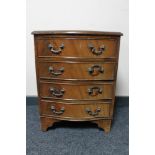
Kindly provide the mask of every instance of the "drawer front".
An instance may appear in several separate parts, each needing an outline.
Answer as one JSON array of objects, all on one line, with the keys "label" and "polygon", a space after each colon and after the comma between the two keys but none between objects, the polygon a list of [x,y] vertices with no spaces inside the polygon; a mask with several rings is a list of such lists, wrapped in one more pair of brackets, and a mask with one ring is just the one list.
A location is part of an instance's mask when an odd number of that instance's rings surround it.
[{"label": "drawer front", "polygon": [[58,79],[65,80],[63,79],[70,80],[76,80],[74,79],[81,80],[114,80],[116,63],[67,63],[63,62],[59,63],[53,62],[41,62],[37,65],[39,65],[39,75],[40,79]]},{"label": "drawer front", "polygon": [[50,116],[57,117],[76,119],[80,119],[82,120],[88,118],[105,117],[109,117],[110,115],[110,110],[111,102],[110,104],[108,103],[91,103],[83,104],[85,103],[79,104],[69,103],[62,103],[51,101],[52,102],[41,101],[40,104],[40,114],[42,115],[46,115]]},{"label": "drawer front", "polygon": [[37,52],[38,57],[72,57],[91,58],[113,58],[117,57],[117,40],[115,39],[109,39],[95,40],[81,39],[83,40],[77,39],[40,39],[38,40],[37,41]]},{"label": "drawer front", "polygon": [[61,99],[68,100],[66,99],[73,100],[89,100],[106,99],[112,99],[113,97],[114,89],[114,85],[111,81],[111,83],[103,83],[93,84],[82,83],[78,84],[68,83],[63,83],[45,82],[40,82],[40,97],[45,98],[57,99]]}]

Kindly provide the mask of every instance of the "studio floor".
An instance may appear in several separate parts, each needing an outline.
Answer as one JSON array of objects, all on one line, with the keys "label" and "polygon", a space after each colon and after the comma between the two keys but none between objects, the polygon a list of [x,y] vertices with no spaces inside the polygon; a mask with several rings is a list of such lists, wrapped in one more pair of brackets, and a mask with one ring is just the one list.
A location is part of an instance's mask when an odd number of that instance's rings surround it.
[{"label": "studio floor", "polygon": [[127,98],[121,99],[116,99],[116,106],[114,118],[111,130],[109,134],[105,134],[103,130],[97,127],[97,125],[92,123],[86,122],[63,122],[55,123],[53,127],[49,128],[48,132],[42,132],[40,129],[39,116],[37,102],[36,98],[27,98],[27,112],[26,110],[27,116],[27,136],[26,134],[27,140],[27,155],[128,155],[129,153],[129,103]]}]

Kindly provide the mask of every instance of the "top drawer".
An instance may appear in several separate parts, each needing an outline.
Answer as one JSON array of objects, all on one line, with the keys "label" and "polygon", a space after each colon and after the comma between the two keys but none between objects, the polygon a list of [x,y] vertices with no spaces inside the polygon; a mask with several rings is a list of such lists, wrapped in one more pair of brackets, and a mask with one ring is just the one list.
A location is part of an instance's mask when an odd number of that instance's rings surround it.
[{"label": "top drawer", "polygon": [[36,40],[36,44],[37,56],[40,57],[60,57],[77,58],[116,58],[118,53],[117,46],[117,38],[109,38],[97,39],[95,40],[94,38],[90,39],[80,38],[75,39],[71,38],[40,38]]}]

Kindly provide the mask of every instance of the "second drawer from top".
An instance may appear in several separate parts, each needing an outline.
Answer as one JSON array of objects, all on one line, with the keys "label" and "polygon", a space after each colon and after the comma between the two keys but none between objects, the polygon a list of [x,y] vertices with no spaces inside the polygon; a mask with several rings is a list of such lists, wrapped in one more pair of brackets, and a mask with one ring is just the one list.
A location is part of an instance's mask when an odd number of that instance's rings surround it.
[{"label": "second drawer from top", "polygon": [[117,63],[113,62],[73,62],[39,62],[38,65],[39,66],[38,68],[39,78],[42,79],[52,79],[69,80],[113,80],[115,79]]}]

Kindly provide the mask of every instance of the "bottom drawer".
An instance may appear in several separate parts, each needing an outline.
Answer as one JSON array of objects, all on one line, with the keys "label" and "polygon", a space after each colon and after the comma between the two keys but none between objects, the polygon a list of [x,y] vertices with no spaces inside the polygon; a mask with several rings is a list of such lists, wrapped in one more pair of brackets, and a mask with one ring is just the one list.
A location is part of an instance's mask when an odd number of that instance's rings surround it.
[{"label": "bottom drawer", "polygon": [[46,115],[59,118],[70,119],[78,120],[89,119],[100,117],[109,117],[110,115],[110,110],[111,102],[92,102],[92,101],[88,103],[89,102],[81,102],[77,103],[67,102],[67,103],[65,102],[47,101],[42,100],[40,103],[40,114],[42,115]]}]

